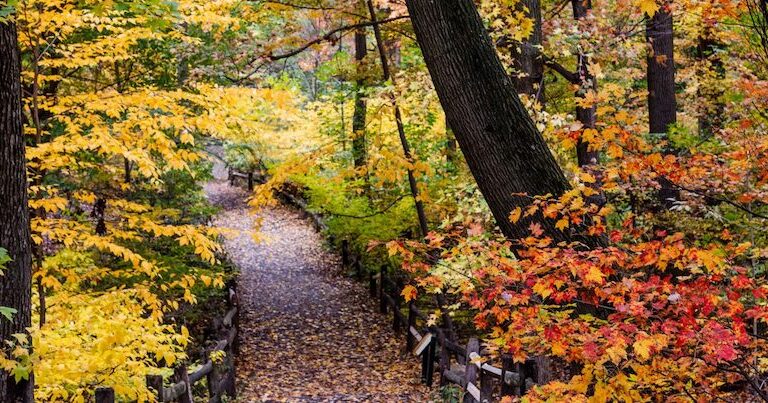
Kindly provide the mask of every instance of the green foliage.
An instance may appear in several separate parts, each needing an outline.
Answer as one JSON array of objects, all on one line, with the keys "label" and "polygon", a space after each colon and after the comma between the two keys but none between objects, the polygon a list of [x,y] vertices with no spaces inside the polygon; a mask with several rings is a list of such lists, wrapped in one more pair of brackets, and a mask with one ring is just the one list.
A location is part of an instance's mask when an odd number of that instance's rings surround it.
[{"label": "green foliage", "polygon": [[8,256],[8,251],[5,249],[0,247],[0,275],[2,274],[2,270],[4,269],[6,264],[13,260]]}]

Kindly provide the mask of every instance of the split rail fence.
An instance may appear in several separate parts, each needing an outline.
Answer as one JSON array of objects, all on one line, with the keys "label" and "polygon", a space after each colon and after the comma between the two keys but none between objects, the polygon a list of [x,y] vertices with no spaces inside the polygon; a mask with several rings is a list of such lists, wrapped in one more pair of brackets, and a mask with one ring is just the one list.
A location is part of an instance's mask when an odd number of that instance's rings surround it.
[{"label": "split rail fence", "polygon": [[[193,386],[204,379],[206,380],[208,401],[214,403],[221,402],[224,396],[236,398],[235,383],[234,355],[237,350],[238,324],[238,305],[236,292],[230,287],[227,300],[228,312],[221,318],[216,320],[217,333],[221,338],[212,346],[206,350],[206,359],[202,366],[191,372],[185,362],[174,369],[174,374],[170,380],[172,383],[166,386],[166,381],[162,375],[148,374],[146,378],[146,385],[153,392],[155,400],[159,402],[170,402],[193,403]],[[115,390],[111,387],[105,386],[96,388],[94,395],[96,403],[115,403]]]},{"label": "split rail fence", "polygon": [[[467,403],[496,401],[500,396],[522,395],[536,383],[539,371],[535,360],[529,359],[523,364],[515,364],[511,356],[505,355],[493,365],[489,355],[481,349],[478,339],[470,338],[465,346],[456,339],[454,329],[428,325],[429,317],[417,307],[415,300],[405,304],[401,296],[403,285],[402,280],[393,279],[386,264],[375,271],[363,266],[361,257],[351,252],[348,241],[342,239],[340,252],[343,266],[352,270],[361,281],[367,272],[370,295],[378,300],[379,309],[382,314],[392,313],[392,327],[395,332],[406,335],[406,349],[420,358],[422,383],[432,388],[435,373],[439,374],[439,386],[456,385],[464,391],[462,401]],[[282,190],[277,192],[280,198],[302,210],[319,230],[327,229],[322,216],[310,211],[305,201],[291,192]],[[229,183],[234,186],[240,178],[251,191],[255,183],[264,181],[264,175],[256,173],[241,173],[230,169]]]}]

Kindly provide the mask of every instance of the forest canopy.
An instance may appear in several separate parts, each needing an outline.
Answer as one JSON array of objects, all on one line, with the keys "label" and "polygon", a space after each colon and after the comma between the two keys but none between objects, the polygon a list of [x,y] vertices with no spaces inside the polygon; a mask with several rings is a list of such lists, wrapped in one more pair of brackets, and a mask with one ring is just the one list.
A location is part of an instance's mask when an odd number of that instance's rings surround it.
[{"label": "forest canopy", "polygon": [[329,243],[347,242],[372,268],[388,261],[405,278],[404,301],[437,300],[430,324],[455,326],[460,334],[480,337],[487,352],[523,363],[534,358],[545,375],[523,398],[532,401],[726,401],[768,400],[768,231],[768,5],[765,0],[448,0],[134,1],[14,0],[0,3],[0,134],[0,202],[0,339],[0,398],[16,399],[32,390],[37,401],[92,401],[94,386],[110,385],[122,401],[151,401],[146,374],[172,374],[174,363],[192,361],[204,354],[193,348],[206,306],[214,306],[237,276],[219,244],[229,230],[208,225],[217,211],[203,195],[202,184],[211,178],[211,147],[221,145],[229,169],[265,178],[248,199],[254,210],[280,202],[275,192],[289,190],[306,201],[309,212],[324,216]]}]

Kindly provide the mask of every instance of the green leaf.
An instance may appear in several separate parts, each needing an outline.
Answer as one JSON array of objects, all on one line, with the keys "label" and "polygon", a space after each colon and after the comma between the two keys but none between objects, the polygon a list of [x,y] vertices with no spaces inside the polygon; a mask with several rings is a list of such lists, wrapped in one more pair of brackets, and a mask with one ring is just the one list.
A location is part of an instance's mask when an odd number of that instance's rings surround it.
[{"label": "green leaf", "polygon": [[13,369],[12,373],[14,377],[16,383],[20,382],[23,378],[25,380],[29,380],[29,378],[30,372],[28,367],[20,365],[18,365]]},{"label": "green leaf", "polygon": [[3,23],[11,19],[9,17],[15,14],[15,10],[17,3],[18,5],[19,0],[7,0],[4,5],[0,6],[0,23]]},{"label": "green leaf", "polygon": [[4,316],[8,321],[12,321],[13,319],[13,315],[17,314],[17,310],[13,308],[2,306],[0,306],[0,315]]},{"label": "green leaf", "polygon": [[2,275],[2,271],[5,267],[5,264],[11,261],[13,261],[12,260],[8,254],[7,250],[3,248],[0,248],[0,275]]}]

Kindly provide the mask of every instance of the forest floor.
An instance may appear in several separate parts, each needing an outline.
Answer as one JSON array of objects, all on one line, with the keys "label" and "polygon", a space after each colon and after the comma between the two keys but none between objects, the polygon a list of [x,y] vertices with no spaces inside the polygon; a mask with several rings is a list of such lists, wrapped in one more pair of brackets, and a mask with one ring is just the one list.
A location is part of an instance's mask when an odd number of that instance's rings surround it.
[{"label": "forest floor", "polygon": [[281,205],[254,212],[244,203],[248,193],[239,188],[228,186],[226,169],[218,161],[214,169],[215,179],[206,185],[205,190],[212,203],[223,208],[213,224],[221,227],[235,229],[236,233],[226,239],[224,245],[227,255],[239,269],[238,292],[241,306],[240,319],[240,353],[236,358],[239,401],[356,402],[377,402],[430,401],[429,390],[419,383],[420,367],[414,357],[404,351],[404,342],[391,331],[389,320],[378,313],[363,286],[344,276],[338,256],[328,251],[320,234],[296,210]]}]

